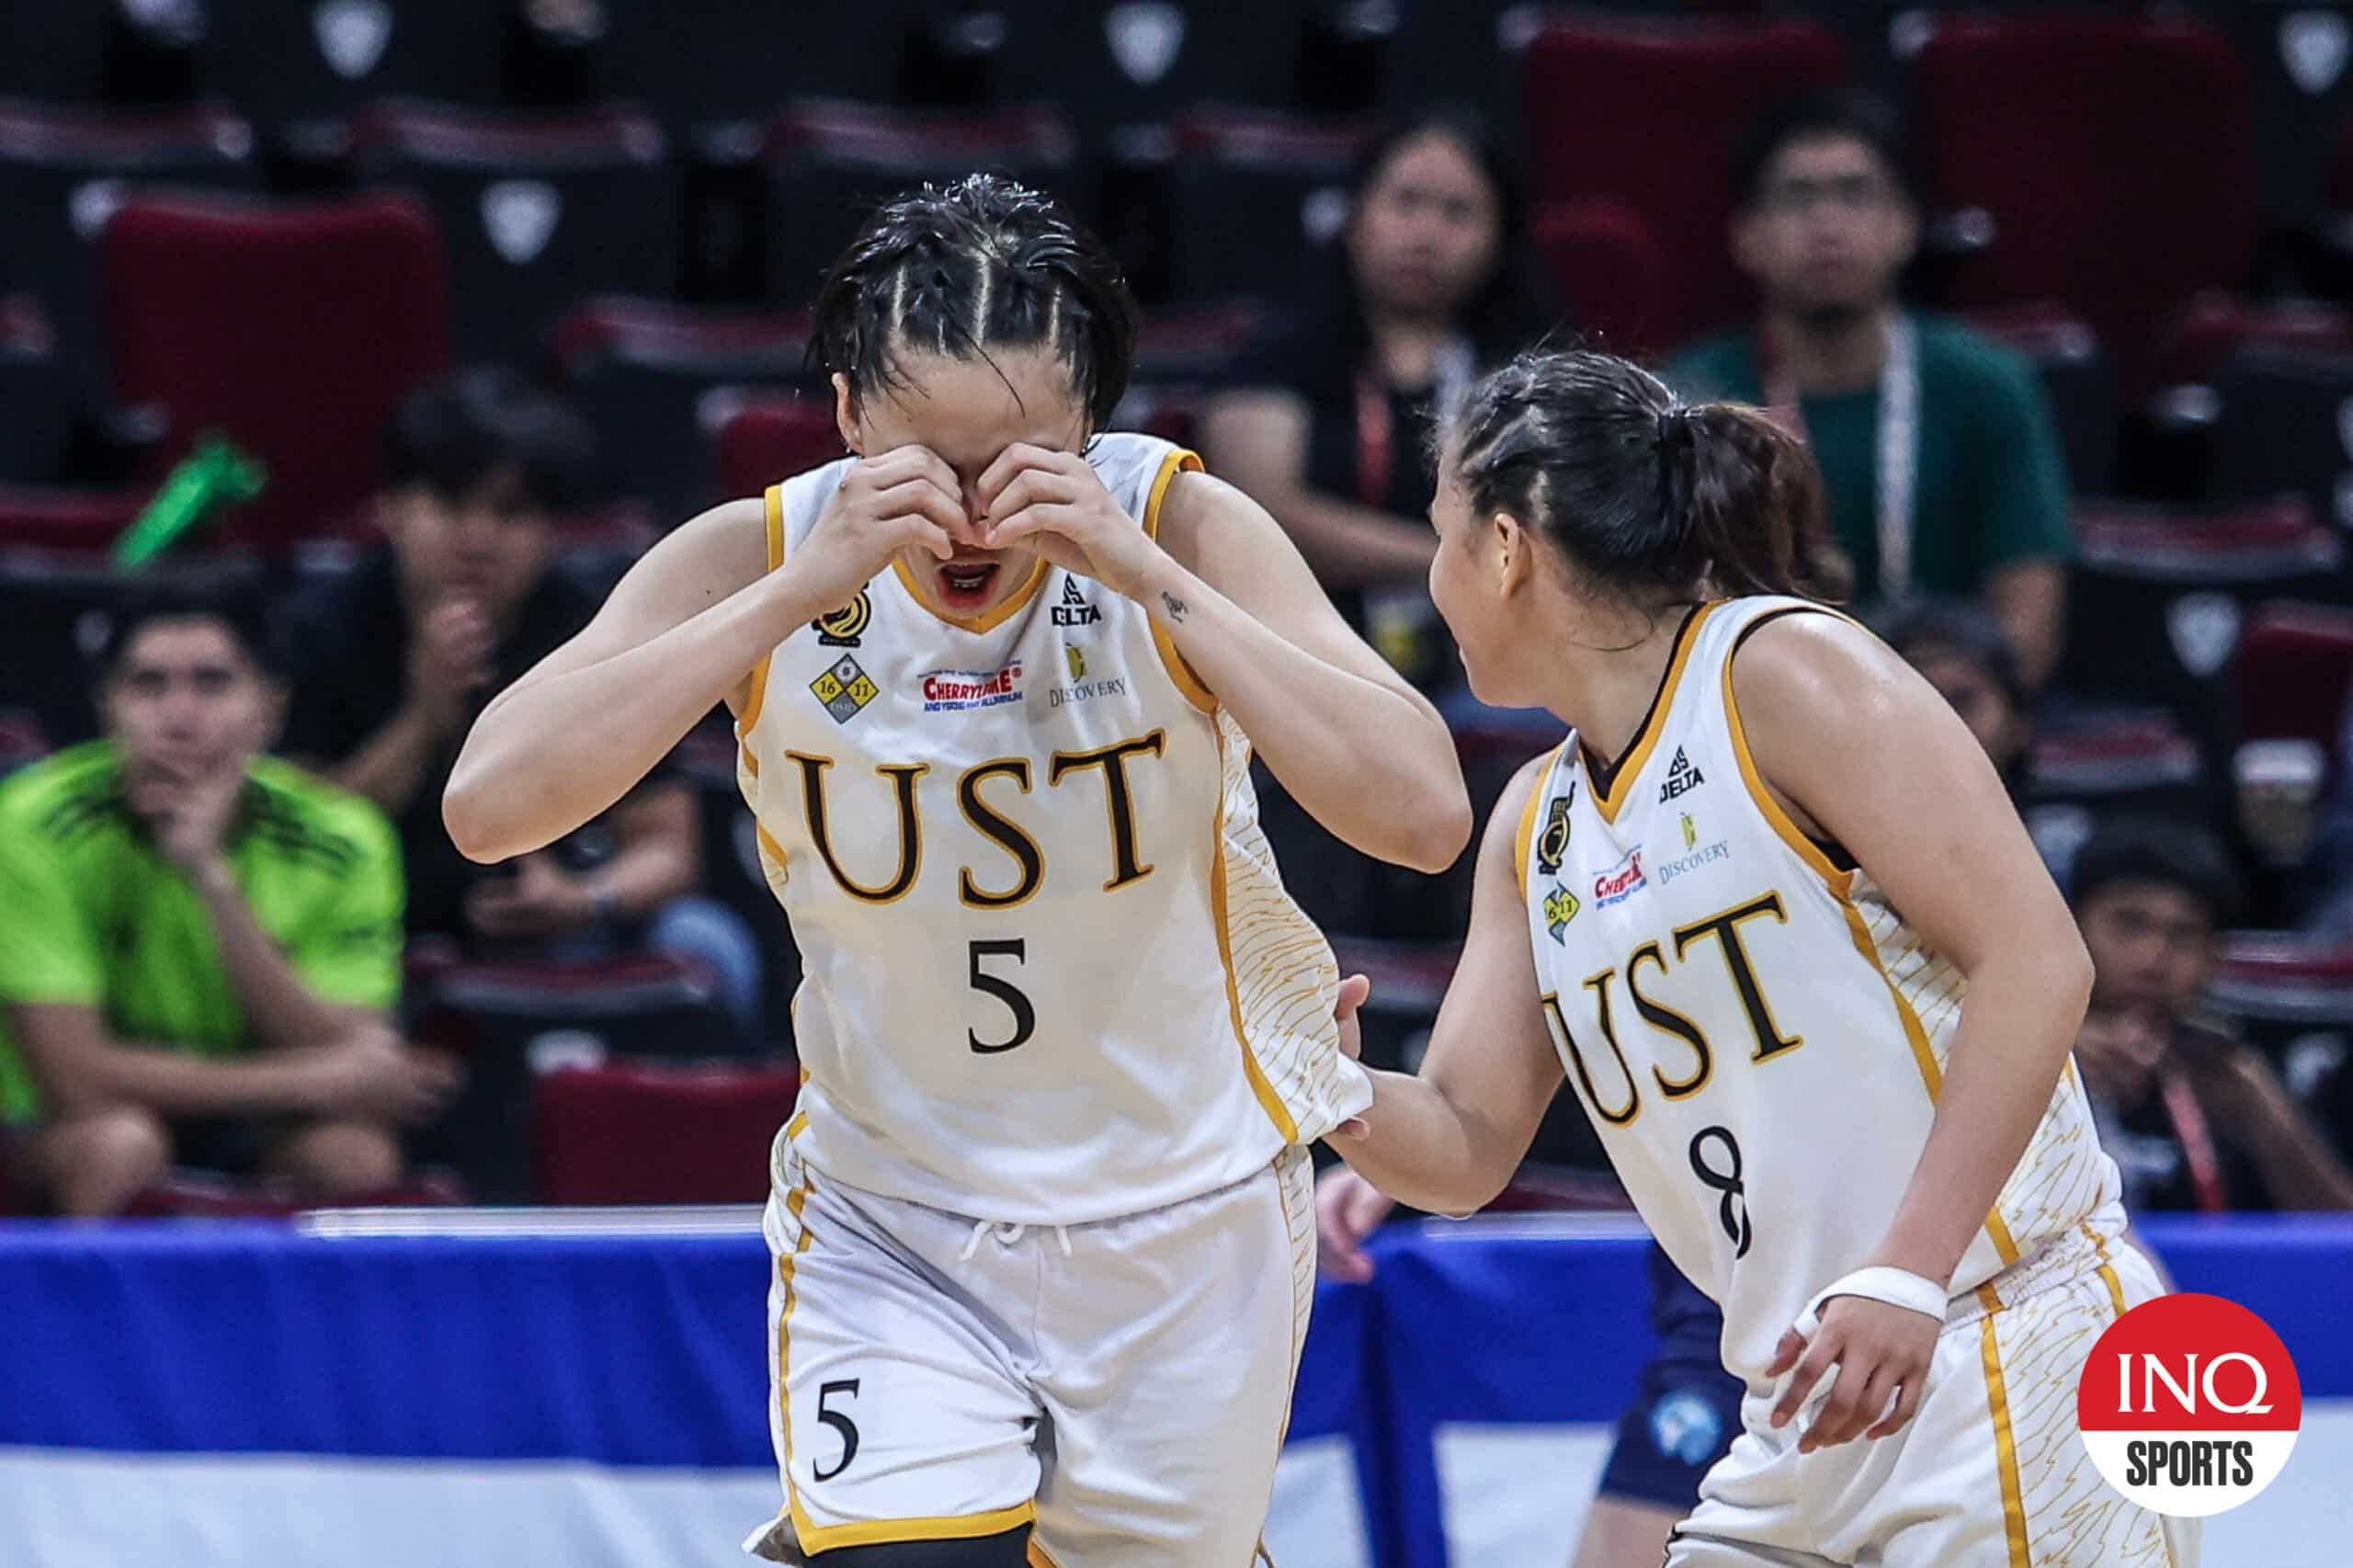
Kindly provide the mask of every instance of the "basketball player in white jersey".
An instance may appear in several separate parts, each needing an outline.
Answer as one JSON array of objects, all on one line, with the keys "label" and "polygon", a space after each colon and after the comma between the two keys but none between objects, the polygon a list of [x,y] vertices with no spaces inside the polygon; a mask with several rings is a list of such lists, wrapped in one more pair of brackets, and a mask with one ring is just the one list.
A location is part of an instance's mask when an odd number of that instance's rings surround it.
[{"label": "basketball player in white jersey", "polygon": [[2191,1532],[2123,1502],[2090,1466],[2075,1426],[2075,1380],[2097,1334],[2160,1285],[2122,1237],[2119,1187],[2069,1061],[2091,973],[2071,918],[1976,741],[1935,691],[1868,632],[1792,593],[1793,526],[1820,504],[1804,450],[1755,409],[1680,403],[1654,377],[1603,354],[1526,356],[1481,382],[1444,435],[1431,585],[1482,699],[1545,707],[1573,725],[1567,743],[1518,775],[1484,835],[1469,940],[1418,1078],[1377,1072],[1374,1105],[1332,1139],[1350,1164],[1320,1198],[1340,1241],[1368,1209],[1359,1181],[1433,1212],[1473,1211],[1506,1182],[1565,1072],[1643,1217],[1678,1267],[1724,1309],[1723,1363],[1747,1384],[1741,1433],[1669,1545],[1669,1568],[2190,1568]]},{"label": "basketball player in white jersey", "polygon": [[444,812],[460,847],[483,860],[530,851],[618,801],[718,700],[733,706],[763,861],[805,959],[795,1033],[806,1083],[773,1156],[772,1419],[787,1506],[746,1544],[764,1556],[844,1568],[1246,1568],[1255,1561],[1313,1284],[1308,1143],[1370,1101],[1365,1075],[1339,1051],[1331,951],[1286,895],[1255,817],[1252,750],[1328,828],[1367,853],[1435,871],[1460,853],[1472,820],[1450,741],[1434,710],[1349,631],[1271,518],[1165,441],[1101,431],[1127,381],[1134,311],[1114,260],[1041,196],[978,176],[882,207],[821,289],[813,334],[850,456],[688,522],[630,572],[594,623],[486,709],[455,769]]}]

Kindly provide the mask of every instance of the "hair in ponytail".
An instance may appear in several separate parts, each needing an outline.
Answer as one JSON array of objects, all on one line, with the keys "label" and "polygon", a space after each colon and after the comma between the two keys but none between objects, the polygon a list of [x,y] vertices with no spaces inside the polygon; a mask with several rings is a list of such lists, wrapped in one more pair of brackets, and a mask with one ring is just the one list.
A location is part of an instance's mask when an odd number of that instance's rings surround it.
[{"label": "hair in ponytail", "polygon": [[1439,434],[1476,516],[1507,512],[1552,540],[1586,580],[1627,597],[1805,593],[1801,542],[1816,537],[1823,514],[1820,477],[1802,442],[1758,409],[1723,403],[1684,404],[1661,380],[1625,359],[1592,351],[1526,352],[1479,381]]}]

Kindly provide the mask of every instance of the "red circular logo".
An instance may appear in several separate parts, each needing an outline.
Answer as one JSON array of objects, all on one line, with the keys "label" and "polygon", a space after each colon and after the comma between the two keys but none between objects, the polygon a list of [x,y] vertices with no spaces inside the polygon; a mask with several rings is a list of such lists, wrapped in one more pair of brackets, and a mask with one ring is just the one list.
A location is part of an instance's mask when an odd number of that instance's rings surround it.
[{"label": "red circular logo", "polygon": [[2104,1331],[2079,1378],[2078,1415],[2086,1447],[2109,1484],[2137,1505],[2173,1517],[2204,1517],[2237,1506],[2262,1492],[2283,1468],[2293,1447],[2302,1419],[2301,1388],[2292,1360],[2276,1333],[2256,1313],[2231,1301],[2205,1294],[2177,1294],[2134,1308]]}]

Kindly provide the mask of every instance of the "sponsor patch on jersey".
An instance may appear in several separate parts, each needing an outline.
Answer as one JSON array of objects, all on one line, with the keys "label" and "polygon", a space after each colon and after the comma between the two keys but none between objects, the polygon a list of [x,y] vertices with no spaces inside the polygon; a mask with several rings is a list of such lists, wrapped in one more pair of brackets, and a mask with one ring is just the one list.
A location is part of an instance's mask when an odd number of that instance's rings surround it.
[{"label": "sponsor patch on jersey", "polygon": [[1102,620],[1101,611],[1088,602],[1082,592],[1076,580],[1065,577],[1060,602],[1051,607],[1051,624],[1065,627],[1093,624]]},{"label": "sponsor patch on jersey", "polygon": [[1066,665],[1073,682],[1082,681],[1086,677],[1087,665],[1084,650],[1076,645],[1066,645],[1064,650]]},{"label": "sponsor patch on jersey", "polygon": [[1594,892],[1597,907],[1608,907],[1631,896],[1647,885],[1642,860],[1643,850],[1638,847],[1629,851],[1615,868],[1597,878]]},{"label": "sponsor patch on jersey", "polygon": [[876,686],[851,656],[845,654],[812,682],[810,689],[835,722],[845,724],[857,716],[879,694]]},{"label": "sponsor patch on jersey", "polygon": [[871,605],[868,593],[862,588],[850,604],[816,619],[812,623],[823,646],[857,647],[861,646],[861,638],[871,619]]},{"label": "sponsor patch on jersey", "polygon": [[1654,866],[1651,870],[1662,887],[1679,877],[1708,864],[1729,858],[1729,840],[1713,841],[1702,846],[1699,841],[1699,831],[1692,816],[1687,812],[1680,815],[1681,831],[1687,853],[1676,858]]},{"label": "sponsor patch on jersey", "polygon": [[1565,944],[1564,932],[1567,926],[1581,910],[1581,903],[1570,889],[1555,882],[1544,900],[1543,910],[1549,932],[1556,942]]},{"label": "sponsor patch on jersey", "polygon": [[1684,748],[1678,747],[1673,756],[1667,775],[1661,787],[1659,800],[1662,804],[1677,799],[1705,782],[1702,773],[1688,758]]},{"label": "sponsor patch on jersey", "polygon": [[953,670],[932,671],[921,677],[920,694],[925,712],[957,711],[995,707],[1022,700],[1023,665],[1017,661],[994,672]]},{"label": "sponsor patch on jersey", "polygon": [[1551,802],[1537,849],[1537,867],[1542,874],[1552,875],[1559,871],[1571,840],[1571,810],[1574,795],[1574,780],[1570,791],[1556,798]]}]

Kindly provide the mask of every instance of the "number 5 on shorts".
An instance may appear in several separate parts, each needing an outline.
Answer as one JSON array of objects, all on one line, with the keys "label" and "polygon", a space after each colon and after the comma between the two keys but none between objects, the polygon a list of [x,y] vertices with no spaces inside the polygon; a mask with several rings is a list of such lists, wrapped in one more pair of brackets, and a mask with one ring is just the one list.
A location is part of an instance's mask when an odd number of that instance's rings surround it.
[{"label": "number 5 on shorts", "polygon": [[976,1030],[968,1030],[968,1043],[974,1053],[995,1054],[1011,1051],[1028,1041],[1035,1032],[1036,1012],[1029,996],[1011,982],[983,970],[983,960],[987,958],[1009,957],[1017,964],[1026,964],[1026,939],[972,940],[969,947],[971,988],[984,993],[1000,1002],[1013,1016],[1013,1034],[1002,1042],[985,1043]]},{"label": "number 5 on shorts", "polygon": [[843,1446],[839,1459],[829,1469],[813,1468],[813,1480],[820,1482],[830,1481],[847,1470],[856,1456],[859,1444],[859,1431],[847,1414],[829,1407],[829,1403],[837,1393],[852,1399],[858,1393],[859,1381],[854,1379],[824,1382],[821,1387],[818,1404],[818,1420],[839,1432]]}]

